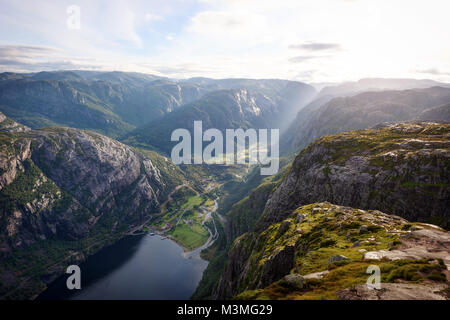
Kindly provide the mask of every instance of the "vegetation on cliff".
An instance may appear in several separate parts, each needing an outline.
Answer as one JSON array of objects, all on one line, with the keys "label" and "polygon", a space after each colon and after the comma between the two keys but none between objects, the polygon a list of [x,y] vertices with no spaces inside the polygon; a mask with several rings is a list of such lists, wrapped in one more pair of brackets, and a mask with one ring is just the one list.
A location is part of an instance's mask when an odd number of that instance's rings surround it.
[{"label": "vegetation on cliff", "polygon": [[[445,272],[450,264],[447,247],[450,237],[448,233],[439,228],[419,223],[410,223],[399,217],[390,215],[374,210],[367,211],[348,207],[337,206],[329,203],[315,203],[298,208],[286,219],[269,227],[260,234],[247,234],[235,240],[232,250],[249,251],[241,275],[235,274],[231,279],[236,282],[232,294],[239,299],[337,299],[339,290],[360,284],[365,284],[369,276],[367,269],[370,264],[380,266],[382,283],[406,282],[410,283],[447,284]],[[430,252],[422,253],[420,241],[433,241],[432,235],[443,235],[441,244],[434,242],[434,247],[428,244],[428,249],[433,248]],[[299,287],[292,287],[286,274],[297,274],[303,276],[304,284]],[[390,250],[391,256],[381,259],[373,259],[372,252],[382,252]],[[344,257],[333,262],[333,257]],[[411,247],[411,243],[416,243],[415,247]]]}]

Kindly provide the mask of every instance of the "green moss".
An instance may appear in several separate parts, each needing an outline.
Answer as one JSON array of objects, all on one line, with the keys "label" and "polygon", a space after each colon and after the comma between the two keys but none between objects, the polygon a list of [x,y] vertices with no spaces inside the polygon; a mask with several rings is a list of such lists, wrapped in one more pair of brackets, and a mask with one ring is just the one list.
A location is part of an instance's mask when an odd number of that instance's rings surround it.
[{"label": "green moss", "polygon": [[[303,289],[299,290],[292,290],[283,286],[283,280],[278,281],[263,289],[245,291],[236,297],[240,299],[259,299],[262,297],[270,299],[295,299],[308,300],[329,299],[334,300],[338,298],[336,292],[342,289],[350,287],[359,284],[365,284],[370,274],[366,272],[368,267],[374,264],[374,261],[365,261],[359,260],[339,265],[335,265],[322,279],[307,279]],[[430,264],[430,260],[398,260],[396,261],[383,261],[375,263],[380,267],[382,279],[382,283],[394,282],[399,280],[417,283],[427,280],[446,282],[446,277],[442,272],[446,268],[437,264]]]},{"label": "green moss", "polygon": [[[364,249],[368,251],[388,249],[401,243],[397,235],[390,233],[385,229],[392,230],[401,228],[393,218],[387,223],[377,218],[378,211],[362,211],[350,208],[335,206],[328,203],[315,204],[301,207],[295,210],[293,216],[301,213],[307,217],[302,223],[295,224],[293,217],[286,220],[290,222],[289,228],[283,235],[279,236],[279,229],[283,222],[271,225],[263,232],[259,236],[255,234],[246,234],[236,240],[235,244],[241,252],[252,252],[248,259],[248,277],[240,287],[242,293],[236,296],[242,299],[260,299],[261,297],[273,299],[337,299],[336,291],[357,284],[362,284],[366,282],[369,276],[366,272],[368,265],[378,264],[382,271],[382,282],[392,282],[399,281],[420,282],[426,280],[442,281],[445,276],[442,271],[446,268],[444,262],[435,263],[425,260],[371,261],[363,260],[363,254],[359,250]],[[273,254],[289,245],[294,245],[296,249],[295,266],[291,271],[303,275],[328,270],[329,272],[323,279],[307,281],[305,288],[299,291],[293,291],[286,288],[282,280],[274,283],[264,289],[252,290],[244,290],[257,284],[261,275],[265,263]],[[329,264],[329,259],[336,255],[342,255],[349,258]],[[368,232],[360,234],[359,229],[362,224],[367,226]],[[352,247],[355,241],[359,241],[359,246]]]}]

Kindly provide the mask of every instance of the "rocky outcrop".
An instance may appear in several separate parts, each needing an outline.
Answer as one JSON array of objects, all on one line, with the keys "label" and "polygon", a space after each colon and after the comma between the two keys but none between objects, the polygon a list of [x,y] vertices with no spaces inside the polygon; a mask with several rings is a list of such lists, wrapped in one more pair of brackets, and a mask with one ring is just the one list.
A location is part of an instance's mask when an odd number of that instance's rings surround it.
[{"label": "rocky outcrop", "polygon": [[449,300],[445,292],[447,286],[443,284],[439,285],[434,284],[432,285],[412,284],[392,283],[382,283],[380,289],[371,289],[364,285],[357,285],[353,287],[341,290],[337,294],[340,299],[345,300]]},{"label": "rocky outcrop", "polygon": [[23,132],[28,131],[31,129],[27,127],[16,122],[11,119],[6,117],[4,114],[0,112],[0,131],[15,132]]},{"label": "rocky outcrop", "polygon": [[390,260],[413,259],[441,259],[449,271],[450,269],[450,233],[443,230],[432,225],[423,224],[426,228],[416,228],[407,226],[409,232],[401,236],[401,245],[398,249],[370,251],[363,254],[363,259],[368,260],[381,260],[386,259]]},{"label": "rocky outcrop", "polygon": [[[375,210],[364,210],[324,203],[315,203],[294,209],[283,221],[271,225],[261,232],[247,233],[236,240],[230,252],[227,266],[219,284],[215,298],[262,299],[347,299],[355,298],[404,299],[417,293],[422,287],[428,290],[414,296],[420,299],[443,299],[448,288],[447,280],[449,275],[450,262],[447,258],[450,254],[449,233],[436,226],[420,223],[412,223],[400,217]],[[375,265],[380,268],[381,291],[368,291],[364,289],[371,273],[368,268]],[[380,259],[366,253],[375,252],[392,252]],[[366,227],[366,232],[360,232],[362,226]],[[359,246],[353,246],[354,242],[359,242]],[[296,219],[300,214],[304,219]]]},{"label": "rocky outcrop", "polygon": [[362,131],[353,131],[321,138],[302,151],[293,162],[292,168],[281,184],[268,200],[259,226],[260,231],[288,216],[298,206],[318,201],[324,201],[366,209],[376,209],[401,216],[410,220],[430,222],[448,228],[450,213],[450,166],[450,125],[426,122],[393,124]]},{"label": "rocky outcrop", "polygon": [[[385,261],[381,259],[425,261],[440,260],[445,267],[449,262],[448,233],[437,227],[421,223],[415,230],[404,218],[414,221],[430,221],[448,228],[449,216],[449,193],[450,125],[426,122],[416,123],[386,124],[368,130],[349,132],[320,139],[301,152],[293,162],[292,167],[268,198],[264,211],[255,229],[237,239],[229,253],[228,264],[219,283],[215,297],[220,298],[248,298],[287,297],[273,295],[273,291],[284,291],[282,277],[289,273],[299,273],[307,279],[309,274],[321,274],[310,278],[317,280],[332,278],[332,269],[359,261],[365,264],[369,261]],[[294,265],[289,264],[290,258],[273,264],[276,254],[293,247]],[[326,204],[308,205],[308,203],[325,201],[362,209],[355,209]],[[334,291],[327,294],[329,298],[336,298]],[[290,271],[282,268],[291,265]],[[425,270],[426,266],[414,266]],[[442,279],[442,275],[431,278]],[[270,270],[272,279],[267,278]],[[264,287],[271,280],[271,285]]]}]

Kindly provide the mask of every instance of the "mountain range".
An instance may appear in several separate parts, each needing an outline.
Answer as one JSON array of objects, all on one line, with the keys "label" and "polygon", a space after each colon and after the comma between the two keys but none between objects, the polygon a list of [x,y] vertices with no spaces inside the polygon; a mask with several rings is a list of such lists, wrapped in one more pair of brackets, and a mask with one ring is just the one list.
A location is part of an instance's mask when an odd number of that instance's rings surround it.
[{"label": "mountain range", "polygon": [[[379,123],[386,122],[395,122],[419,119],[428,120],[434,120],[433,113],[439,112],[441,122],[449,119],[443,115],[448,108],[448,101],[450,101],[450,88],[444,87],[432,87],[423,89],[394,90],[382,91],[372,91],[361,93],[348,97],[337,97],[325,102],[322,98],[318,98],[300,111],[281,141],[282,150],[287,153],[300,150],[316,139],[327,134],[333,134],[345,131],[369,128]],[[441,112],[434,108],[441,108]]]},{"label": "mountain range", "polygon": [[[194,78],[181,80],[135,73],[82,71],[81,70],[23,74],[0,73],[0,299],[29,299],[35,297],[64,270],[64,264],[84,261],[87,257],[146,224],[200,191],[218,202],[218,214],[213,215],[216,231],[215,242],[201,253],[209,263],[193,299],[348,299],[397,298],[448,299],[449,229],[450,85],[429,80],[399,79],[363,79],[357,82],[325,86],[319,92],[311,85],[295,81],[268,79],[224,79]],[[178,127],[192,131],[193,122],[202,120],[204,129],[277,128],[281,130],[280,172],[270,177],[260,177],[258,167],[240,166],[174,165],[168,156],[172,147],[169,136]],[[365,269],[374,262],[381,265],[385,290],[376,297],[365,289]]]}]

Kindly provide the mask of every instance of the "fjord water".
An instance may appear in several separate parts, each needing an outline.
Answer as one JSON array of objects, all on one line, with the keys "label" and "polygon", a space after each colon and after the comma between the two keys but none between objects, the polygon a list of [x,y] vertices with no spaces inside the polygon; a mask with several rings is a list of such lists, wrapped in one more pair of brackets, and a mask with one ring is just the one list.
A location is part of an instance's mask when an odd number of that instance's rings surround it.
[{"label": "fjord water", "polygon": [[181,247],[174,242],[168,239],[161,240],[160,236],[147,234],[137,236],[129,236],[89,257],[80,267],[81,271],[81,290],[68,290],[66,286],[66,280],[69,275],[65,274],[49,285],[48,289],[41,294],[37,299],[73,299],[77,300],[98,299],[189,299],[195,290],[208,263],[196,255],[186,258]]}]

